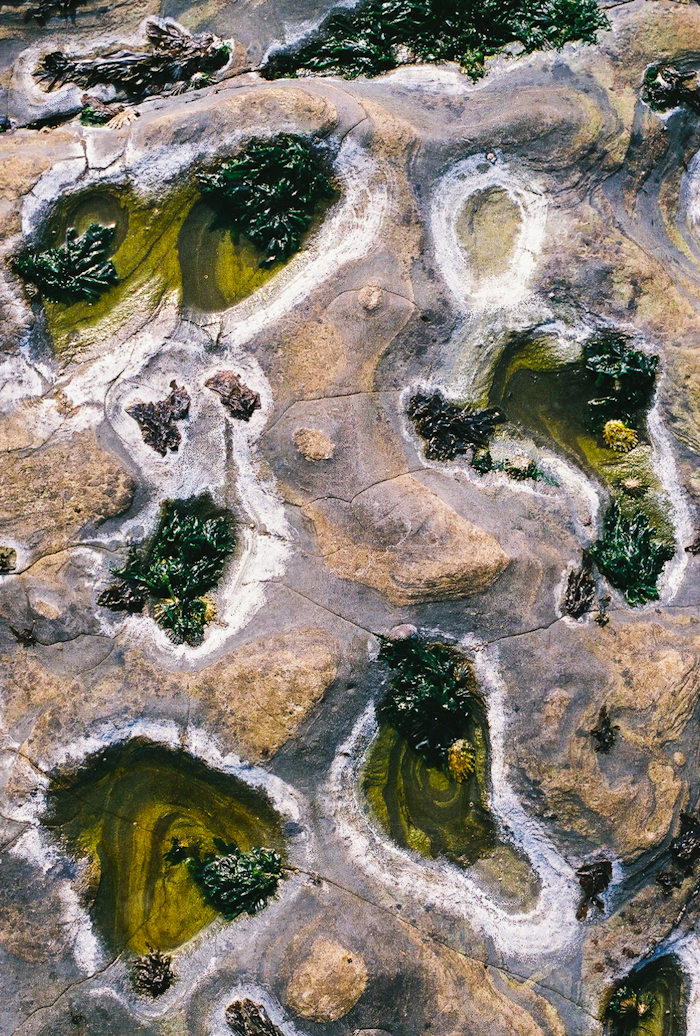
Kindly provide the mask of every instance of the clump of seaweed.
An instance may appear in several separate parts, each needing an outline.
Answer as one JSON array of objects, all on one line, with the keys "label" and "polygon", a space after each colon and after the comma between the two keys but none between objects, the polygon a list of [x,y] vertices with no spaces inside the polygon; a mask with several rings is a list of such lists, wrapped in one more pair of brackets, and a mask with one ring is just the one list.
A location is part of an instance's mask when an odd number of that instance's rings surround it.
[{"label": "clump of seaweed", "polygon": [[85,4],[88,0],[40,0],[37,4],[29,6],[24,15],[25,24],[33,19],[38,25],[43,27],[50,18],[55,15],[62,17],[67,21],[69,17],[75,25],[77,8]]},{"label": "clump of seaweed", "polygon": [[233,418],[248,422],[255,411],[261,407],[260,395],[242,382],[240,377],[234,371],[219,371],[205,381],[205,386],[220,396],[222,403]]},{"label": "clump of seaweed", "polygon": [[464,405],[448,399],[438,389],[430,393],[418,392],[410,398],[406,411],[414,425],[419,436],[424,440],[426,457],[432,460],[447,461],[474,448],[486,449],[497,425],[507,420],[500,409],[492,407],[479,411],[474,411]]},{"label": "clump of seaweed", "polygon": [[233,920],[243,913],[254,915],[265,907],[269,899],[275,895],[282,876],[283,865],[281,856],[273,849],[254,847],[248,852],[242,852],[235,843],[227,843],[217,838],[213,838],[214,850],[202,855],[200,845],[183,846],[177,838],[172,838],[172,848],[165,855],[166,861],[172,864],[185,862],[193,878],[206,900],[227,920]]},{"label": "clump of seaweed", "polygon": [[583,892],[583,896],[576,915],[578,920],[584,920],[587,916],[590,904],[594,904],[601,912],[605,907],[600,897],[600,893],[604,892],[608,887],[612,878],[612,863],[605,858],[592,863],[583,865],[575,872]]},{"label": "clump of seaweed", "polygon": [[164,501],[158,527],[151,541],[131,549],[126,565],[113,571],[123,582],[109,587],[98,596],[98,604],[113,610],[131,612],[140,611],[149,599],[154,599],[154,618],[169,634],[174,642],[196,646],[202,642],[206,625],[215,615],[212,603],[204,596],[217,585],[227,558],[233,551],[236,542],[228,518],[223,515],[202,517],[193,510],[198,501],[176,502]]},{"label": "clump of seaweed", "polygon": [[604,330],[588,339],[583,345],[583,355],[586,368],[596,375],[596,388],[602,391],[602,395],[589,401],[589,408],[592,424],[597,429],[601,429],[610,421],[621,422],[634,429],[639,412],[648,409],[652,396],[658,362],[658,357],[629,348],[630,336],[614,330]]},{"label": "clump of seaweed", "polygon": [[606,1014],[613,1017],[635,1022],[640,1020],[648,1014],[656,1003],[656,997],[650,993],[640,993],[624,983],[615,990],[606,1008]]},{"label": "clump of seaweed", "polygon": [[700,822],[690,814],[681,813],[681,827],[679,835],[673,840],[670,846],[670,852],[674,860],[686,873],[690,873],[695,863],[700,857]]},{"label": "clump of seaweed", "polygon": [[164,400],[153,402],[136,402],[125,411],[139,424],[144,442],[164,457],[168,450],[176,452],[181,441],[181,434],[175,424],[176,421],[183,420],[189,412],[190,397],[185,387],[179,388],[174,380],[170,383],[171,391]]},{"label": "clump of seaweed", "polygon": [[590,554],[601,572],[615,588],[622,592],[628,604],[636,606],[659,598],[659,592],[656,584],[665,564],[674,556],[674,548],[653,538],[653,531],[645,514],[639,511],[630,519],[623,514],[618,503],[613,501],[605,517],[603,535],[590,549]]},{"label": "clump of seaweed", "polygon": [[[428,764],[452,774],[459,780],[467,776],[475,753],[468,736],[469,726],[484,709],[483,699],[478,690],[472,667],[457,651],[439,643],[427,643],[416,635],[398,639],[380,638],[379,658],[395,672],[388,691],[378,709],[379,717],[395,729]],[[460,775],[453,773],[453,766]]]},{"label": "clump of seaweed", "polygon": [[590,734],[596,743],[595,748],[596,752],[607,755],[614,745],[620,728],[617,724],[612,726],[606,705],[600,707],[597,724],[591,729]]},{"label": "clump of seaweed", "polygon": [[6,546],[0,546],[0,574],[5,574],[14,570],[16,566],[17,556],[16,552],[13,548]]},{"label": "clump of seaweed", "polygon": [[589,610],[592,605],[595,595],[595,582],[592,576],[592,560],[588,551],[583,551],[580,566],[572,570],[568,576],[563,605],[565,612],[573,618],[578,619]]},{"label": "clump of seaweed", "polygon": [[642,99],[653,111],[664,112],[683,105],[700,114],[700,96],[697,73],[693,71],[684,72],[664,63],[650,65],[645,71],[642,89]]},{"label": "clump of seaweed", "polygon": [[165,955],[149,946],[147,954],[137,957],[131,966],[131,977],[134,988],[137,993],[154,998],[159,997],[171,987],[175,978],[171,965],[173,958],[169,955]]},{"label": "clump of seaweed", "polygon": [[316,205],[320,199],[333,196],[333,186],[325,171],[320,151],[297,135],[282,133],[271,139],[254,138],[234,157],[223,162],[212,172],[200,174],[201,193],[218,210],[217,225],[229,228],[248,237],[265,254],[260,265],[265,266],[286,258],[299,249],[302,237],[310,225]]},{"label": "clump of seaweed", "polygon": [[57,50],[46,55],[35,75],[50,91],[69,82],[90,89],[98,85],[112,85],[134,98],[141,98],[178,86],[206,86],[211,80],[211,74],[224,66],[229,58],[229,48],[220,38],[210,33],[193,35],[174,21],[150,19],[146,24],[147,50],[122,49],[82,58],[70,57]]},{"label": "clump of seaweed", "polygon": [[10,260],[10,268],[25,280],[35,285],[47,299],[68,304],[83,299],[92,303],[119,281],[113,262],[108,258],[115,231],[113,226],[105,227],[93,222],[81,236],[75,228],[68,228],[65,245],[41,252],[29,251]]},{"label": "clump of seaweed", "polygon": [[475,770],[476,762],[476,753],[470,742],[464,738],[460,738],[452,743],[448,750],[447,758],[449,773],[458,783],[462,783]]},{"label": "clump of seaweed", "polygon": [[226,1008],[225,1017],[227,1024],[237,1036],[283,1036],[281,1030],[271,1021],[264,1008],[245,997],[245,999],[234,1001]]},{"label": "clump of seaweed", "polygon": [[542,482],[551,485],[558,486],[559,483],[540,468],[535,461],[531,459],[524,463],[515,463],[509,459],[494,461],[488,448],[484,450],[475,451],[470,463],[473,468],[482,476],[490,471],[503,471],[507,476],[515,481],[524,481],[529,480]]},{"label": "clump of seaweed", "polygon": [[297,45],[271,55],[261,72],[268,79],[307,73],[338,74],[351,79],[359,75],[375,76],[397,67],[401,63],[421,61],[456,61],[474,80],[484,76],[484,58],[499,52],[507,44],[517,41],[527,51],[562,46],[571,39],[594,43],[598,31],[610,25],[594,0],[535,0],[534,4],[519,0],[362,0],[355,8],[332,11],[315,33]]},{"label": "clump of seaweed", "polygon": [[638,436],[634,429],[630,428],[623,420],[611,419],[606,422],[603,428],[603,438],[607,446],[617,452],[626,453],[635,448],[638,443]]},{"label": "clump of seaweed", "polygon": [[660,887],[664,896],[667,897],[674,891],[681,887],[683,883],[683,874],[679,871],[675,869],[669,869],[660,871],[656,874],[655,881]]}]

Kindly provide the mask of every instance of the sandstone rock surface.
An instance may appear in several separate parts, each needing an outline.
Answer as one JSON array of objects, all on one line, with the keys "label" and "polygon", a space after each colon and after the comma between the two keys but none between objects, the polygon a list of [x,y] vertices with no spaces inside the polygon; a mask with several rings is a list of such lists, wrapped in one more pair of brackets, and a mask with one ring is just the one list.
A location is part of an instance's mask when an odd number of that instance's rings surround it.
[{"label": "sandstone rock surface", "polygon": [[395,605],[405,605],[418,601],[449,600],[485,591],[507,567],[508,559],[495,537],[458,514],[411,475],[404,475],[365,490],[348,504],[337,501],[321,501],[305,506],[304,513],[313,523],[321,553],[332,572],[341,578],[354,580],[381,592]]}]

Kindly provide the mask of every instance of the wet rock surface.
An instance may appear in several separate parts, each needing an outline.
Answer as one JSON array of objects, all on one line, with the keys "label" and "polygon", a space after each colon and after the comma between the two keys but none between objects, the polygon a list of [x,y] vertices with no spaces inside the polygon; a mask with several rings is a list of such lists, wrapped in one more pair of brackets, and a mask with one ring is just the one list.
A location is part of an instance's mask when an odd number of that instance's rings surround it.
[{"label": "wet rock surface", "polygon": [[[596,45],[493,58],[476,87],[452,65],[405,66],[373,79],[308,78],[268,83],[247,68],[327,13],[328,3],[127,3],[76,5],[75,20],[24,18],[21,6],[3,9],[0,91],[11,125],[0,137],[0,677],[3,711],[0,723],[0,1032],[25,1036],[157,1036],[308,1032],[452,1036],[580,1036],[634,1031],[640,1019],[664,1036],[697,1030],[698,793],[698,569],[696,508],[700,500],[698,119],[692,104],[656,113],[641,95],[647,68],[697,68],[700,7],[657,0],[614,5]],[[393,628],[461,648],[473,666],[487,712],[485,796],[495,829],[484,854],[423,848],[420,824],[396,838],[374,816],[360,785],[378,735],[374,709],[387,688],[376,639]],[[327,149],[338,191],[289,261],[260,276],[252,249],[215,236],[195,175],[232,156],[248,139],[294,133]],[[206,495],[236,520],[237,546],[202,604],[202,644],[174,644],[136,601],[116,612],[97,603],[134,546],[153,533],[162,503]],[[227,923],[188,884],[188,863],[163,867],[171,836],[246,841],[229,827],[225,795],[197,832],[186,780],[191,761],[269,801],[280,828],[256,837],[284,848],[285,878],[264,909]],[[128,99],[138,117],[107,126],[80,124],[83,86],[45,90],[32,74],[46,54],[141,53],[145,17],[174,17],[189,31],[229,40],[230,63],[182,91]],[[659,359],[652,401],[629,452],[614,451],[598,432],[561,424],[569,403],[548,389],[582,362],[581,342],[608,328]],[[98,805],[71,843],[44,822],[50,790],[86,763],[140,737],[170,753],[175,773],[164,807],[141,808],[134,775],[117,810]],[[115,226],[113,260],[119,279],[97,302],[45,302],[12,273],[8,260],[26,246],[44,249],[95,219]],[[675,550],[658,579],[659,600],[632,608],[589,559],[612,498],[644,511]],[[409,400],[438,393],[461,413],[480,414],[496,403],[508,420],[479,429],[481,438],[432,455],[409,413]],[[469,779],[452,789],[426,768],[417,808],[458,808],[457,838],[475,812]],[[126,870],[147,925],[125,910],[107,931],[101,876]],[[153,999],[133,988],[133,964],[150,950],[172,957],[173,982]],[[378,784],[396,789],[411,776],[399,751]],[[184,918],[157,903],[180,886]],[[533,463],[549,480],[508,477],[507,461],[525,473]],[[517,395],[524,384],[539,409],[535,425]],[[99,104],[120,105],[128,98],[96,86]],[[495,464],[481,471],[471,462],[487,448]],[[570,410],[585,411],[572,375]],[[671,972],[644,971],[673,954]],[[68,795],[66,817],[85,807]]]}]

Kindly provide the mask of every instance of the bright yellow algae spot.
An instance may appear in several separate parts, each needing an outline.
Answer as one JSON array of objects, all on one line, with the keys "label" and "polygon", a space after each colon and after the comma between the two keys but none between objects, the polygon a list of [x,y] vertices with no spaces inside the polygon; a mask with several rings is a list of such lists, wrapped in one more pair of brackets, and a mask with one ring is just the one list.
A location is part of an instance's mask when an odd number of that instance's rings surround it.
[{"label": "bright yellow algae spot", "polygon": [[91,912],[95,924],[111,951],[126,947],[143,954],[149,945],[164,951],[173,949],[190,939],[218,915],[206,902],[184,864],[170,865],[163,858],[175,837],[185,844],[200,843],[204,853],[213,849],[213,837],[236,843],[244,852],[261,845],[282,851],[284,847],[279,818],[266,797],[234,777],[214,771],[189,755],[138,740],[109,750],[73,776],[55,783],[49,795],[49,811],[45,822],[61,836],[69,852],[91,862],[96,892]]}]

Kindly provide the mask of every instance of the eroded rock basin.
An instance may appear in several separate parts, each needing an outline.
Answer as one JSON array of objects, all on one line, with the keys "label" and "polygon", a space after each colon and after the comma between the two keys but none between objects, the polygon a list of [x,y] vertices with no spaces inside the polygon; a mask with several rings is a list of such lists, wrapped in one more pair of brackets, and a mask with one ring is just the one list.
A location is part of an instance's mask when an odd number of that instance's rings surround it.
[{"label": "eroded rock basin", "polygon": [[186,867],[170,865],[164,858],[174,839],[188,845],[199,843],[205,851],[211,850],[214,838],[235,843],[245,852],[258,845],[282,850],[284,844],[280,819],[266,796],[234,776],[216,771],[189,754],[143,740],[135,740],[110,747],[87,760],[78,771],[57,775],[50,788],[44,822],[71,856],[84,866],[93,923],[109,949],[116,952],[126,947],[141,954],[150,946],[162,950],[173,950],[196,934],[218,915],[202,897]]}]

